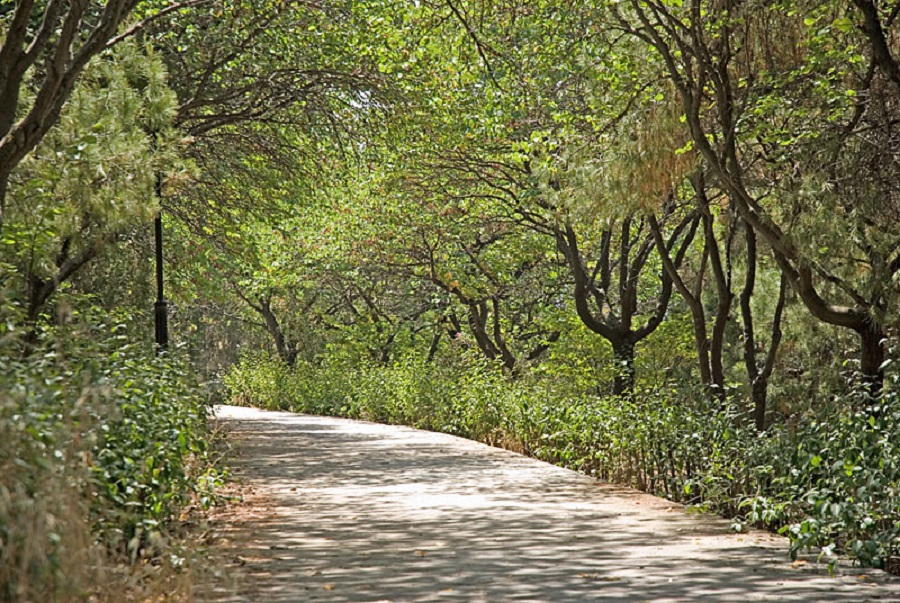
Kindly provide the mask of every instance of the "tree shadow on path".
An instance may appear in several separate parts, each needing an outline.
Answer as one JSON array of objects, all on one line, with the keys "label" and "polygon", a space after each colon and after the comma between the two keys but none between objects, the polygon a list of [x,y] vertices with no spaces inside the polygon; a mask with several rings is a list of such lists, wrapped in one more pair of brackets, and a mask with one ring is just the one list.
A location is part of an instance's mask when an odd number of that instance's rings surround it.
[{"label": "tree shadow on path", "polygon": [[231,569],[241,581],[238,593],[218,598],[222,601],[286,602],[313,601],[331,602],[518,601],[551,602],[789,601],[798,603],[900,601],[900,582],[880,572],[852,570],[834,579],[813,564],[790,564],[784,540],[765,534],[729,535],[727,521],[684,512],[678,505],[517,455],[450,436],[362,422],[223,407],[218,416],[233,429],[237,452],[233,468],[265,503],[264,511],[229,519],[216,529],[223,542],[217,547],[239,566]]}]

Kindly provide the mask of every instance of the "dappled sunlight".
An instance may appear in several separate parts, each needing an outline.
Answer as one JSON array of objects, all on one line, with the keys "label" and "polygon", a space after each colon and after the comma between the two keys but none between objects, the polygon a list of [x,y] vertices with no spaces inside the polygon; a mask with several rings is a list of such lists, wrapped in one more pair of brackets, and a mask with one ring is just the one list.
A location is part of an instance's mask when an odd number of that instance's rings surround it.
[{"label": "dappled sunlight", "polygon": [[830,578],[823,567],[789,562],[786,542],[767,534],[729,535],[727,521],[682,511],[681,506],[504,451],[450,436],[361,422],[223,407],[219,419],[234,423],[237,454],[234,470],[266,497],[266,511],[217,526],[223,549],[238,562],[230,570],[241,582],[237,595],[221,597],[231,601],[488,601],[735,601],[900,601],[900,584],[877,572]]}]

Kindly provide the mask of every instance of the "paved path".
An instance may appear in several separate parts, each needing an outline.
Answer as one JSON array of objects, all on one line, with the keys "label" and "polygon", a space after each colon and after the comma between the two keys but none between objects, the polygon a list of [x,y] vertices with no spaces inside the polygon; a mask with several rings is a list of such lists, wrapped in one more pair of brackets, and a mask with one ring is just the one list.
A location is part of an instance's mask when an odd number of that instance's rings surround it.
[{"label": "paved path", "polygon": [[881,573],[848,568],[845,575],[835,579],[813,564],[791,564],[784,540],[765,534],[729,535],[726,521],[685,512],[677,505],[528,458],[455,437],[401,427],[232,407],[219,407],[217,416],[233,430],[236,452],[233,466],[249,489],[246,506],[219,520],[217,550],[232,562],[231,574],[239,581],[237,595],[220,599],[235,602],[396,602],[455,601],[497,603],[512,601],[551,602],[721,602],[788,601],[797,603],[885,601],[900,602],[900,582]]}]

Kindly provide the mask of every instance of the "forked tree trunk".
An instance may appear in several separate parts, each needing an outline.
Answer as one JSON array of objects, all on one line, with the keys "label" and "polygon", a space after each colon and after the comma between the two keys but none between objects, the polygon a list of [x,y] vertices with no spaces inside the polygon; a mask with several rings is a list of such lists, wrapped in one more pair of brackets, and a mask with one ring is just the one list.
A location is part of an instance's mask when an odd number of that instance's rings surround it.
[{"label": "forked tree trunk", "polygon": [[753,404],[753,416],[756,429],[763,432],[766,428],[767,399],[769,379],[773,371],[777,356],[777,352],[782,336],[781,323],[786,300],[787,278],[783,273],[780,279],[778,300],[774,311],[768,351],[762,365],[758,362],[753,314],[751,301],[754,294],[757,270],[757,244],[756,235],[749,223],[743,222],[747,251],[745,283],[739,298],[743,326],[744,346],[744,361],[751,389],[751,397]]}]

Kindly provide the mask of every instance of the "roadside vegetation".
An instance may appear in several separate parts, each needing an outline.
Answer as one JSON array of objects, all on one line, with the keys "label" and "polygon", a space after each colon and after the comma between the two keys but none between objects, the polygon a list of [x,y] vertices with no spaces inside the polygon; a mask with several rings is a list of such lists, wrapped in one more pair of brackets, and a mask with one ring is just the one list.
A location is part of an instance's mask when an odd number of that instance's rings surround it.
[{"label": "roadside vegetation", "polygon": [[574,386],[570,373],[557,380],[547,371],[512,380],[496,366],[474,357],[444,358],[430,364],[412,357],[385,364],[346,364],[330,359],[316,365],[304,363],[289,369],[277,357],[249,355],[227,375],[226,382],[232,403],[406,425],[449,433],[502,447],[731,518],[734,531],[765,527],[788,536],[793,554],[817,552],[825,563],[835,563],[840,552],[863,564],[896,571],[900,466],[893,460],[900,440],[899,385],[892,376],[891,391],[876,403],[857,385],[760,433],[753,425],[748,400],[735,391],[724,401],[670,383],[663,387],[640,387],[629,397],[600,394],[591,386]]},{"label": "roadside vegetation", "polygon": [[22,359],[15,332],[4,332],[0,354],[0,491],[0,601],[119,601],[156,599],[191,600],[191,584],[184,570],[194,561],[194,554],[183,548],[181,526],[193,509],[203,509],[212,503],[221,475],[207,444],[207,406],[184,358],[176,354],[158,357],[145,347],[130,343],[125,317],[110,315],[93,308],[74,310],[69,322],[41,332],[28,356]]}]

